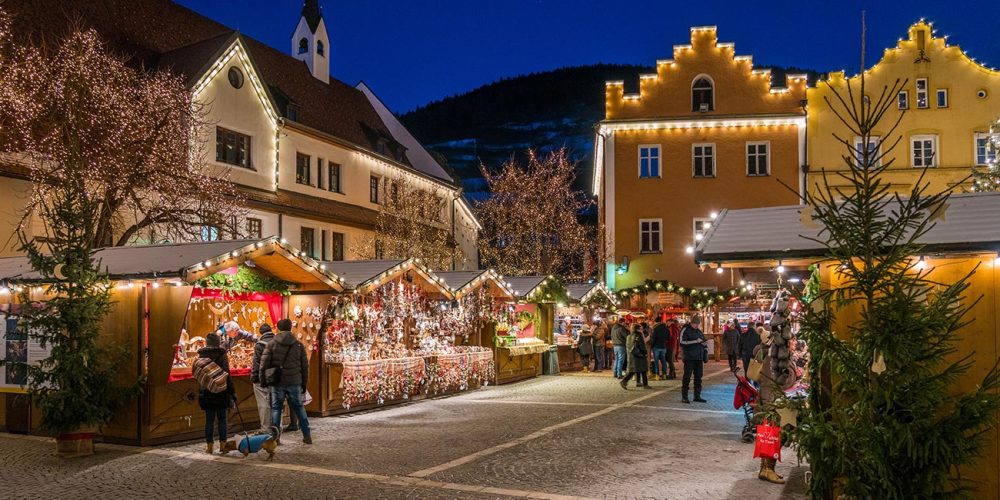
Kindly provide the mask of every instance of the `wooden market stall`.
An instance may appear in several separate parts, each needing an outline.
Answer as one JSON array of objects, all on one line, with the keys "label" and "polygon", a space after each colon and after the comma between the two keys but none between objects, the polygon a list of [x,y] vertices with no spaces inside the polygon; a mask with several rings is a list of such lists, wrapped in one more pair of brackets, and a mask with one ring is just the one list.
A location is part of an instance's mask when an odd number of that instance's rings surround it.
[{"label": "wooden market stall", "polygon": [[456,299],[453,289],[416,259],[401,260],[340,261],[326,263],[327,267],[343,280],[346,292],[331,299],[327,307],[327,320],[320,344],[323,360],[316,383],[316,394],[321,395],[310,409],[314,414],[327,415],[359,410],[475,388],[492,380],[494,367],[492,352],[467,341],[476,328],[474,318]]},{"label": "wooden market stall", "polygon": [[[558,366],[546,368],[543,364],[546,356],[561,356],[573,360],[573,348],[562,348],[567,354],[561,354],[559,347],[555,346],[555,333],[556,323],[555,308],[559,301],[567,301],[565,289],[559,280],[551,276],[520,276],[504,278],[514,292],[514,296],[517,301],[508,337],[501,345],[505,347],[517,347],[511,351],[517,366],[511,365],[512,374],[501,383],[511,382],[542,374],[558,374]],[[530,375],[531,368],[535,370],[535,375]]]},{"label": "wooden market stall", "polygon": [[564,303],[556,303],[555,315],[557,323],[554,334],[555,342],[559,347],[559,359],[560,371],[578,371],[583,369],[578,350],[576,348],[580,331],[584,325],[593,325],[595,320],[607,320],[609,314],[613,309],[617,301],[613,294],[602,283],[573,283],[565,285],[566,294],[569,300]]},{"label": "wooden market stall", "polygon": [[[953,283],[975,270],[968,282],[967,297],[982,297],[970,305],[968,317],[975,319],[959,331],[952,360],[973,353],[971,369],[955,382],[958,390],[973,390],[999,357],[1000,327],[996,321],[1000,312],[1000,217],[1000,193],[953,194],[935,215],[934,226],[917,242],[923,246],[921,254],[911,258],[922,260],[931,280],[941,283]],[[804,206],[787,206],[748,210],[723,210],[713,226],[696,248],[695,257],[698,262],[733,268],[750,268],[805,267],[817,262],[821,287],[842,287],[846,278],[835,263],[823,261],[825,250],[816,240],[821,238],[818,227],[803,214]],[[987,445],[974,467],[962,467],[962,476],[977,482],[976,498],[998,499],[1000,491],[1000,436],[995,428],[986,433]],[[844,308],[834,319],[833,331],[846,332],[845,326],[860,320],[860,310]]]},{"label": "wooden market stall", "polygon": [[[287,313],[290,294],[329,293],[343,289],[339,279],[314,260],[274,238],[257,241],[243,240],[109,248],[96,251],[94,258],[99,260],[114,283],[112,310],[104,322],[104,340],[110,344],[127,347],[131,353],[131,368],[121,375],[123,383],[145,375],[146,381],[143,394],[120,411],[119,415],[100,431],[106,441],[149,445],[195,438],[203,434],[204,416],[197,403],[198,385],[191,377],[191,364],[206,335],[224,322],[236,321],[243,330],[254,331],[264,322],[273,324]],[[253,345],[249,338],[229,337],[231,367],[241,413],[247,423],[257,423],[256,405],[249,379],[249,366]],[[18,388],[2,387],[6,428],[12,431],[35,432],[39,419]],[[24,257],[0,258],[0,278],[33,287],[37,278]],[[18,307],[9,296],[4,312],[13,318]],[[45,300],[40,287],[32,293],[32,300]],[[309,345],[315,338],[302,332],[301,339]]]}]

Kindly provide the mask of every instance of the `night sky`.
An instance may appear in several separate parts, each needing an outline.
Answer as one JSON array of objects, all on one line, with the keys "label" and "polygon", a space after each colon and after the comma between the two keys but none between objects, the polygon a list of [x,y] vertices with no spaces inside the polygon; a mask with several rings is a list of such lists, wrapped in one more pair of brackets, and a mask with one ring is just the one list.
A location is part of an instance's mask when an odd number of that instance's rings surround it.
[{"label": "night sky", "polygon": [[[320,0],[331,39],[331,71],[333,76],[352,85],[363,79],[396,113],[506,77],[569,66],[602,62],[653,65],[656,59],[671,58],[673,45],[688,43],[690,26],[717,25],[721,41],[735,42],[737,55],[753,55],[755,64],[791,66],[826,71],[847,68],[852,75],[860,63],[860,11],[867,10],[869,66],[899,37],[905,37],[908,25],[923,17],[933,22],[938,35],[949,34],[949,43],[960,45],[974,58],[1000,68],[1000,1],[822,1],[814,0],[755,2],[740,0],[689,1],[497,0]],[[302,0],[177,0],[181,4],[288,53],[290,37],[299,17]]]}]

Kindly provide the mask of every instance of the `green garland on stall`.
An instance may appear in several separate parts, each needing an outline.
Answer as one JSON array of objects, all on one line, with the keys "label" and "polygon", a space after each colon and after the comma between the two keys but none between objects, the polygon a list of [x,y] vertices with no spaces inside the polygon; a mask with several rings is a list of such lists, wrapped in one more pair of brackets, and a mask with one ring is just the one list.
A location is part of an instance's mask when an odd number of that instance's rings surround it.
[{"label": "green garland on stall", "polygon": [[698,309],[722,302],[732,297],[742,297],[748,295],[751,291],[748,287],[744,286],[719,291],[703,290],[687,287],[665,280],[654,280],[648,279],[641,285],[616,291],[617,295],[622,298],[629,298],[633,296],[647,293],[652,291],[669,292],[687,297],[695,301],[693,305]]},{"label": "green garland on stall", "polygon": [[558,278],[553,276],[548,276],[540,285],[535,288],[527,298],[529,302],[542,303],[569,303],[570,299],[566,288],[562,281]]},{"label": "green garland on stall", "polygon": [[809,303],[820,295],[821,289],[820,279],[818,267],[816,264],[812,264],[808,268],[811,274],[809,279],[806,283],[803,293],[802,298],[805,303]]},{"label": "green garland on stall", "polygon": [[199,288],[221,290],[230,294],[236,294],[260,292],[278,292],[284,295],[289,295],[291,283],[278,279],[242,265],[240,265],[235,275],[217,273],[198,280],[194,285]]}]

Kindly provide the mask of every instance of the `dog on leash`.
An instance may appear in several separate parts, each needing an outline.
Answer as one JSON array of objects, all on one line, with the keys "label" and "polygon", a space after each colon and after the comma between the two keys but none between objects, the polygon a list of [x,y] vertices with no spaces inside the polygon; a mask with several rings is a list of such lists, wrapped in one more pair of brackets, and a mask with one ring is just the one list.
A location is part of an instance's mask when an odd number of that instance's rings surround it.
[{"label": "dog on leash", "polygon": [[277,426],[271,426],[268,433],[264,434],[248,435],[239,440],[238,446],[238,450],[244,457],[248,457],[252,453],[257,453],[264,451],[268,454],[267,461],[272,461],[279,442],[280,430]]},{"label": "dog on leash", "polygon": [[236,451],[238,448],[236,441],[233,440],[229,440],[224,442],[220,442],[220,454],[225,455],[232,451]]}]

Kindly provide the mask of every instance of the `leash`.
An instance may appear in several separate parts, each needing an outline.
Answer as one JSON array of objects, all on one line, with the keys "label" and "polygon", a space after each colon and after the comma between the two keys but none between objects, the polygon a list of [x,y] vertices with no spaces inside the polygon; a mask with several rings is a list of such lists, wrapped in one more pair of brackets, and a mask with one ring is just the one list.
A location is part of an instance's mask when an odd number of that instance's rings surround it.
[{"label": "leash", "polygon": [[242,427],[244,438],[249,437],[249,435],[246,428],[244,420],[242,416],[238,401],[237,403],[236,401],[235,405],[238,416],[239,419]]}]

